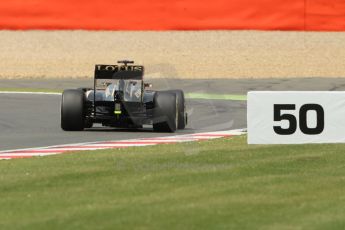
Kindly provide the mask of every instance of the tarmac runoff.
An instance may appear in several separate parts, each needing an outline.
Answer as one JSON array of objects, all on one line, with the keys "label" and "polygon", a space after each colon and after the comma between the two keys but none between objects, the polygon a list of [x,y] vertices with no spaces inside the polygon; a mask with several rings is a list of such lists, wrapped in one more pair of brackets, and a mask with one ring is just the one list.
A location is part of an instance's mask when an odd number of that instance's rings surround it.
[{"label": "tarmac runoff", "polygon": [[241,101],[245,101],[247,100],[247,96],[245,95],[241,95],[223,94],[215,94],[197,93],[188,93],[184,96],[187,98],[192,99],[199,99],[216,100],[226,100]]},{"label": "tarmac runoff", "polygon": [[[242,95],[246,95],[248,91],[259,90],[263,90],[267,91],[271,90],[275,91],[280,90],[318,90],[316,91],[328,90],[332,91],[337,90],[345,90],[345,77],[333,78],[299,78],[297,75],[296,77],[280,79],[269,78],[265,79],[215,79],[211,77],[207,80],[203,79],[196,80],[188,79],[176,79],[172,78],[168,79],[145,79],[145,82],[153,83],[153,89],[158,90],[177,89],[175,88],[183,89],[185,93],[220,94]],[[52,92],[60,92],[64,89],[84,87],[88,87],[93,86],[93,78],[71,79],[0,79],[0,89],[4,90],[9,89],[35,89],[35,91],[42,89],[48,90]]]},{"label": "tarmac runoff", "polygon": [[[176,79],[172,78],[168,79],[145,79],[145,81],[153,84],[153,90],[182,89],[189,98],[198,99],[244,100],[244,95],[246,95],[248,91],[259,90],[267,91],[274,90],[272,91],[282,90],[313,91],[315,90],[320,91],[325,90],[329,91],[340,90],[345,90],[345,78],[327,78],[329,77],[321,78],[299,78],[297,75],[296,77],[280,79],[269,78],[263,79],[211,79],[213,78],[196,80],[190,79]],[[84,87],[89,87],[93,85],[93,78],[87,78],[75,79],[71,78],[69,79],[0,79],[0,90],[5,91],[33,91],[38,92],[43,90],[45,92],[61,92],[65,89]]]},{"label": "tarmac runoff", "polygon": [[[248,100],[246,95],[242,95],[222,94],[216,94],[196,93],[189,93],[185,94],[185,99],[195,99],[216,100],[227,100],[240,101],[244,101]],[[23,89],[3,90],[0,89],[0,94],[22,94],[43,95],[54,95],[61,96],[62,94],[63,93],[55,92],[49,92],[49,90],[45,90],[41,92],[39,91],[32,91]]]}]

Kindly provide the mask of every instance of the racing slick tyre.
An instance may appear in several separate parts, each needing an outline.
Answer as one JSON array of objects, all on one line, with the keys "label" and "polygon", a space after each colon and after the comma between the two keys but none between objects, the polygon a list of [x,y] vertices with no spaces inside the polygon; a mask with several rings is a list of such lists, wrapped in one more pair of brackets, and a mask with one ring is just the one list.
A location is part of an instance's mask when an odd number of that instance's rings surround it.
[{"label": "racing slick tyre", "polygon": [[179,129],[184,129],[187,123],[187,115],[185,111],[185,101],[184,92],[181,90],[170,90],[167,92],[171,92],[175,94],[177,99],[177,103],[178,115],[177,122],[178,120],[177,127]]},{"label": "racing slick tyre", "polygon": [[84,120],[84,104],[85,96],[83,91],[79,89],[71,89],[69,90],[65,90],[62,95],[61,110],[61,128],[66,131],[79,131],[83,130],[85,125]]},{"label": "racing slick tyre", "polygon": [[154,116],[153,123],[153,127],[154,131],[161,132],[172,132],[176,131],[177,127],[177,118],[178,114],[177,103],[177,99],[175,94],[170,92],[166,92],[162,91],[163,92],[156,92],[154,98],[154,107],[155,105],[153,116]]}]

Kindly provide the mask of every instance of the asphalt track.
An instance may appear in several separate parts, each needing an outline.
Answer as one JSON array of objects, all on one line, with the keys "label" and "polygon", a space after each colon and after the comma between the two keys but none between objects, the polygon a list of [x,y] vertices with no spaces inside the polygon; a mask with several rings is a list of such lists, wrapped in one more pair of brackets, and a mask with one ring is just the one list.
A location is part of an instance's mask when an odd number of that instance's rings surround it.
[{"label": "asphalt track", "polygon": [[[0,104],[1,108],[0,119],[0,150],[6,150],[18,148],[25,148],[54,145],[94,141],[111,140],[131,139],[143,137],[153,137],[172,134],[155,133],[151,129],[137,130],[129,130],[106,128],[99,127],[81,132],[65,132],[60,129],[60,104],[61,96],[55,95],[8,94],[0,94]],[[186,100],[189,116],[189,123],[186,129],[176,133],[179,134],[224,130],[239,128],[243,128],[245,124],[245,113],[246,103],[242,101],[212,100]],[[34,88],[57,89],[72,88],[92,85],[92,81],[88,80],[74,80],[66,81],[52,80],[54,81],[1,80],[1,88]],[[201,92],[196,89],[194,84],[186,85],[184,81],[161,81],[153,81],[156,89],[181,88],[188,92]]]},{"label": "asphalt track", "polygon": [[[63,132],[60,127],[60,104],[61,96],[55,95],[6,94],[0,94],[0,150],[7,150],[21,148],[26,148],[74,143],[109,140],[131,139],[145,137],[154,137],[173,134],[154,133],[151,129],[135,130],[125,130],[99,127],[81,132]],[[183,80],[169,79],[151,80],[155,89],[163,89],[182,88],[186,93],[242,94],[252,90],[345,90],[345,79],[340,78],[334,79],[311,78],[309,79],[288,79],[238,80]],[[187,99],[187,105],[190,122],[185,130],[176,132],[178,134],[226,130],[246,127],[246,101],[221,100]],[[0,89],[13,88],[64,89],[92,85],[92,80],[0,80]]]}]

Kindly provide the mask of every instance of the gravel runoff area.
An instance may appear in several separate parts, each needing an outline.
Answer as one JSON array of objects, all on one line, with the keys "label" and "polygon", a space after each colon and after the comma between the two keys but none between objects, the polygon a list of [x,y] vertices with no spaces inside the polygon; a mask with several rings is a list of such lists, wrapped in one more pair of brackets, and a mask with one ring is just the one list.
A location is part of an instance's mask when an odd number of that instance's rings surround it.
[{"label": "gravel runoff area", "polygon": [[153,78],[197,79],[222,78],[234,79],[243,78],[331,77],[345,77],[345,32],[277,32],[255,31],[205,31],[145,32],[103,31],[11,31],[2,30],[0,34],[0,78],[92,78],[95,63],[114,63],[119,59],[128,58],[146,66],[146,77]]}]

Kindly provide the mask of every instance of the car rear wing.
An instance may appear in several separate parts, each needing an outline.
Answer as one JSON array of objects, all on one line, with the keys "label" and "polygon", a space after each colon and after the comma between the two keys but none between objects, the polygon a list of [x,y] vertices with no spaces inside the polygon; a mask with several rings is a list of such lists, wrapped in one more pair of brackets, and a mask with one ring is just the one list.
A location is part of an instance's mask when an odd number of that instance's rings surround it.
[{"label": "car rear wing", "polygon": [[95,79],[130,79],[141,80],[143,79],[144,71],[144,66],[134,65],[96,65],[95,68],[95,76],[94,74]]}]

